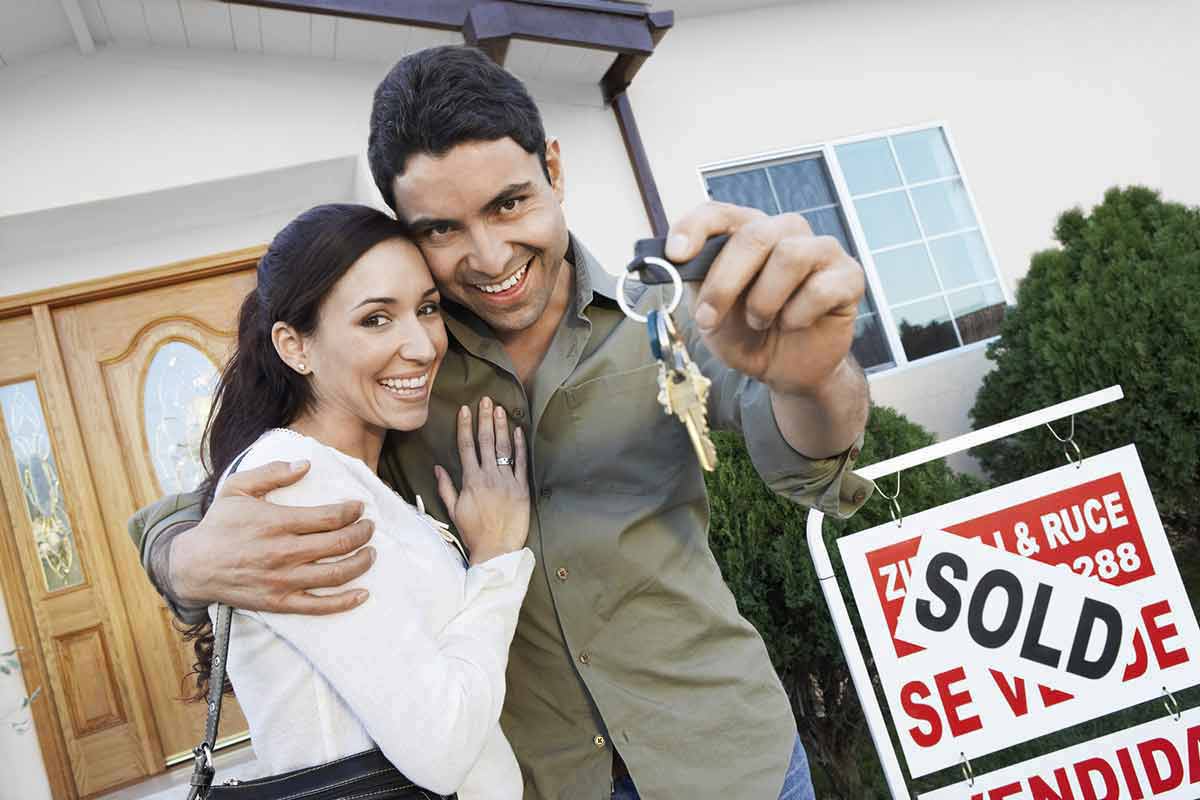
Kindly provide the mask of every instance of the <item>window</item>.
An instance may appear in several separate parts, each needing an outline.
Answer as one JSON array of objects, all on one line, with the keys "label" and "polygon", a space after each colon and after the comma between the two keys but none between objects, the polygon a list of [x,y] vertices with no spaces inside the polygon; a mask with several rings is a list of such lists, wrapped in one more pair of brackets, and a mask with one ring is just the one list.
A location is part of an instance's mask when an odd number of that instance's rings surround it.
[{"label": "window", "polygon": [[817,234],[833,235],[865,268],[868,287],[858,311],[853,352],[863,368],[874,371],[911,362],[996,336],[1008,302],[974,207],[943,127],[933,126],[833,143],[787,155],[702,170],[707,189],[713,199],[759,208],[768,213],[797,212],[804,216]]}]

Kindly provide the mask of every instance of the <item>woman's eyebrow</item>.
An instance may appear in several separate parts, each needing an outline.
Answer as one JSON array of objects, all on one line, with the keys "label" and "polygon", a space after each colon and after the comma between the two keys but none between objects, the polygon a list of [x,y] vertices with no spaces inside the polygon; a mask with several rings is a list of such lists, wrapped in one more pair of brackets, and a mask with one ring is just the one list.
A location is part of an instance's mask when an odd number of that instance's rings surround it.
[{"label": "woman's eyebrow", "polygon": [[354,306],[351,310],[357,309],[365,305],[376,303],[383,304],[392,304],[396,302],[395,298],[389,297],[371,297],[363,300]]},{"label": "woman's eyebrow", "polygon": [[438,294],[438,290],[436,286],[432,286],[423,293],[422,297],[428,297],[432,295]]}]

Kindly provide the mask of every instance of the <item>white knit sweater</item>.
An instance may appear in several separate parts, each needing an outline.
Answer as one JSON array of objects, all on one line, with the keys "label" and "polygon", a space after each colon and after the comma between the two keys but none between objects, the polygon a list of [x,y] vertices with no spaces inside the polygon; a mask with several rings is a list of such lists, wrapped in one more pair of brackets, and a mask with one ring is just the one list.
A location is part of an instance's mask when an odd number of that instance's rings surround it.
[{"label": "white knit sweater", "polygon": [[533,568],[533,554],[527,548],[466,568],[458,550],[447,544],[430,519],[395,494],[364,463],[289,430],[274,430],[263,435],[244,458],[240,471],[278,460],[309,459],[312,468],[299,483],[270,492],[267,499],[281,505],[313,506],[350,499],[362,501],[376,528],[371,543],[378,557],[366,574],[342,588],[361,587],[371,592],[368,601],[351,611],[326,617],[237,611],[232,619],[228,673],[249,723],[254,751],[266,775],[329,761],[378,746],[395,766],[418,785],[438,793],[458,792],[461,800],[516,800],[522,796],[522,778],[514,756],[498,722],[505,691],[505,666],[518,615]]}]

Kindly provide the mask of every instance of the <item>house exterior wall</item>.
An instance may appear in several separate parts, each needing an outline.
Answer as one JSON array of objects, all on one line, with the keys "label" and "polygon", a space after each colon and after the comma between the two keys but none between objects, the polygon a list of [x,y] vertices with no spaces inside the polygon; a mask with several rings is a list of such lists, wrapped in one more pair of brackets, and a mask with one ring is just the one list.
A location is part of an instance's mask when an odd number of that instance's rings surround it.
[{"label": "house exterior wall", "polygon": [[[950,132],[1003,281],[1015,289],[1033,253],[1051,245],[1056,215],[1075,205],[1092,206],[1114,184],[1142,183],[1162,190],[1169,200],[1200,204],[1200,160],[1194,155],[1200,117],[1188,97],[1188,76],[1200,74],[1200,53],[1183,32],[1200,29],[1200,5],[1184,0],[1140,4],[1117,0],[1034,2],[1027,0],[948,2],[941,0],[810,0],[781,7],[681,20],[662,42],[629,92],[667,212],[677,214],[705,197],[699,165],[783,151],[926,122],[943,122]],[[871,376],[872,395],[945,438],[969,430],[968,410],[989,363],[978,345]]]},{"label": "house exterior wall", "polygon": [[[12,723],[30,719],[28,711],[21,711],[20,707],[26,696],[26,689],[21,673],[0,676],[0,775],[4,776],[5,792],[12,792],[11,796],[31,800],[51,800],[51,793],[36,732],[32,727],[22,733],[12,727]],[[15,647],[4,599],[0,595],[0,652],[7,652]],[[39,687],[33,686],[28,691],[34,691]]]},{"label": "house exterior wall", "polygon": [[[21,123],[0,128],[0,297],[267,242],[290,217],[315,203],[334,201],[381,203],[364,161],[371,95],[388,66],[219,52],[108,48],[86,57],[64,49],[0,71],[0,90],[6,117]],[[574,229],[606,264],[626,262],[633,239],[650,234],[613,113],[601,104],[599,89],[573,97],[560,90],[539,98],[548,134],[560,138],[566,166],[568,217]],[[350,165],[341,173],[331,165],[344,161]]]}]

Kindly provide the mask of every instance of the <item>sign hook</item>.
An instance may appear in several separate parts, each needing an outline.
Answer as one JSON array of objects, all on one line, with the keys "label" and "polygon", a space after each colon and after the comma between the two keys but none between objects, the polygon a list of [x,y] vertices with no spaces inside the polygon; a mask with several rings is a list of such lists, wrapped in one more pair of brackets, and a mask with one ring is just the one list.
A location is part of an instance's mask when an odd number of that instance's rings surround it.
[{"label": "sign hook", "polygon": [[1181,712],[1179,704],[1177,700],[1171,692],[1163,685],[1162,690],[1164,697],[1163,704],[1168,713],[1172,716],[1173,720],[1177,722],[1181,719]]},{"label": "sign hook", "polygon": [[900,471],[896,472],[896,491],[890,496],[883,492],[878,483],[873,481],[876,490],[881,497],[889,501],[890,505],[889,511],[892,521],[896,522],[898,527],[902,527],[903,523],[903,513],[898,502],[898,497],[900,493]]},{"label": "sign hook", "polygon": [[[1081,468],[1083,459],[1081,451],[1078,445],[1075,441],[1075,414],[1070,415],[1070,433],[1065,437],[1059,436],[1050,423],[1046,421],[1045,425],[1057,441],[1064,445],[1063,450],[1068,464],[1074,464],[1076,468]],[[1072,448],[1074,452],[1074,458],[1072,455]]]},{"label": "sign hook", "polygon": [[963,776],[969,787],[974,787],[974,772],[970,762],[965,755],[965,753],[960,751],[960,755],[961,761],[960,766]]}]

